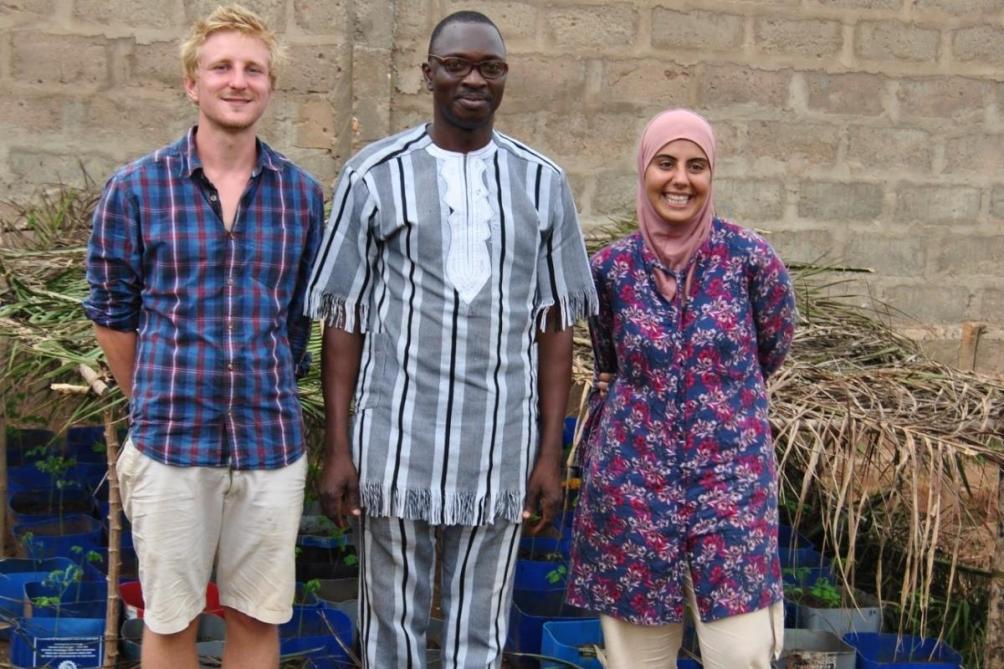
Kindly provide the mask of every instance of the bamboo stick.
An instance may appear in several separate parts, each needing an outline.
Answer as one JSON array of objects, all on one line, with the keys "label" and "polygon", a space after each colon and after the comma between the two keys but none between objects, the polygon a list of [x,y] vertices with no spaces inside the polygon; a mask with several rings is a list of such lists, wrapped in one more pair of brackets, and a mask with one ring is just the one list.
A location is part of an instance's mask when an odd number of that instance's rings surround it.
[{"label": "bamboo stick", "polygon": [[[117,586],[120,567],[120,547],[122,526],[121,519],[122,513],[116,466],[119,450],[119,444],[112,409],[105,409],[103,413],[107,466],[107,477],[109,492],[109,513],[108,517],[109,535],[107,550],[107,595],[104,646],[103,669],[114,669],[117,663],[118,653],[118,640],[119,602]],[[68,384],[52,384],[52,389],[66,393],[77,394],[88,389],[100,397],[107,391],[108,387],[99,374],[87,365],[80,364],[77,369],[87,385],[83,386]]]},{"label": "bamboo stick", "polygon": [[103,669],[113,669],[116,665],[118,653],[118,635],[119,605],[117,588],[120,565],[121,519],[122,515],[117,473],[117,462],[119,451],[118,439],[111,410],[106,409],[103,416],[104,422],[108,476],[109,502],[108,574],[107,578],[108,584]]}]

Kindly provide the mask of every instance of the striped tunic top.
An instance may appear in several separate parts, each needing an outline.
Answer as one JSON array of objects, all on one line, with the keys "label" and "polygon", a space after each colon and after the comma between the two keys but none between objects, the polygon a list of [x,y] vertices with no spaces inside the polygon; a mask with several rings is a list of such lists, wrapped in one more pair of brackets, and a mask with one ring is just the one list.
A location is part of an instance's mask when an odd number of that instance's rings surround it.
[{"label": "striped tunic top", "polygon": [[435,147],[424,125],[371,144],[347,163],[336,186],[332,211],[308,286],[307,313],[336,327],[366,334],[356,393],[352,434],[353,458],[359,472],[362,503],[369,515],[425,520],[435,524],[477,525],[520,520],[526,482],[538,448],[537,333],[552,308],[559,309],[563,328],[596,311],[597,299],[571,193],[562,171],[549,160],[499,132],[484,149],[461,155]]}]

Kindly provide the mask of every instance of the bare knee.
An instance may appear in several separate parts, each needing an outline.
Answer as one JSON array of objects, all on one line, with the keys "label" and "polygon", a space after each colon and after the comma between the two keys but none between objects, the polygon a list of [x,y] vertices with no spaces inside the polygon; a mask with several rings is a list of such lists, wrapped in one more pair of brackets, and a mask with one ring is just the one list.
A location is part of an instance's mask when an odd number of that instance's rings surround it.
[{"label": "bare knee", "polygon": [[158,645],[169,646],[175,646],[190,642],[194,645],[197,634],[198,620],[196,619],[191,621],[186,628],[180,631],[166,634],[155,632],[145,625],[143,632],[144,638],[144,644],[151,643]]},{"label": "bare knee", "polygon": [[258,635],[272,633],[277,630],[277,626],[273,624],[264,622],[246,614],[236,609],[225,607],[225,621],[228,631],[232,627],[244,633]]}]

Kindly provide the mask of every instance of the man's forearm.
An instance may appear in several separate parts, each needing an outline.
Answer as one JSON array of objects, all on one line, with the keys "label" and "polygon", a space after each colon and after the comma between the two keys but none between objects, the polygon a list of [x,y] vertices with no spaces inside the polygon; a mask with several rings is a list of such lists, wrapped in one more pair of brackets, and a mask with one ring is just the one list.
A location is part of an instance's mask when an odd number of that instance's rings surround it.
[{"label": "man's forearm", "polygon": [[570,390],[573,341],[572,329],[560,330],[552,329],[549,322],[548,331],[540,334],[538,341],[540,416],[540,457],[560,457],[563,425]]},{"label": "man's forearm", "polygon": [[359,370],[364,337],[361,333],[350,333],[334,327],[325,327],[322,342],[322,387],[324,399],[327,455],[336,457],[349,456],[349,412]]},{"label": "man's forearm", "polygon": [[132,391],[132,382],[135,363],[137,340],[137,333],[133,331],[121,331],[95,325],[95,335],[118,386],[127,399],[131,399]]}]

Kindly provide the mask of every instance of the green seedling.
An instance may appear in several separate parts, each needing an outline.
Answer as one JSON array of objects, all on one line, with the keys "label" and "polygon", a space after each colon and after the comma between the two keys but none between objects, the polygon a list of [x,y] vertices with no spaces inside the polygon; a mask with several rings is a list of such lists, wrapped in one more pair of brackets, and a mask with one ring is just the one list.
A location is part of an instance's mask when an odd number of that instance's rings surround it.
[{"label": "green seedling", "polygon": [[545,576],[547,580],[551,585],[555,585],[563,581],[567,575],[567,568],[564,564],[560,564],[546,574]]},{"label": "green seedling", "polygon": [[838,608],[841,604],[841,593],[829,579],[819,578],[809,590],[809,595],[825,605],[826,608]]},{"label": "green seedling", "polygon": [[82,580],[83,572],[79,566],[72,564],[63,569],[52,570],[41,583],[47,587],[55,589],[59,594],[34,597],[31,601],[34,606],[56,608],[56,629],[58,633],[58,627],[64,595],[69,588]]}]

